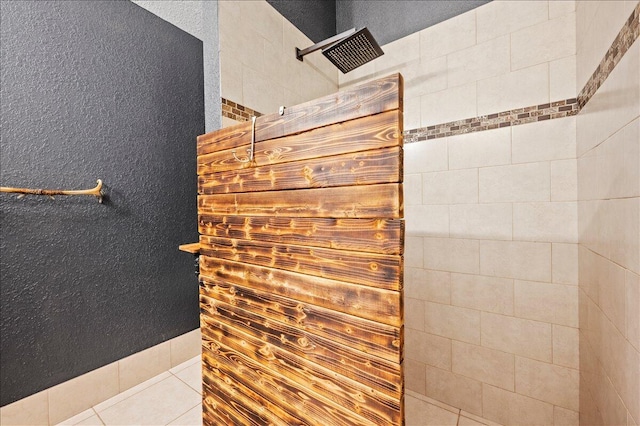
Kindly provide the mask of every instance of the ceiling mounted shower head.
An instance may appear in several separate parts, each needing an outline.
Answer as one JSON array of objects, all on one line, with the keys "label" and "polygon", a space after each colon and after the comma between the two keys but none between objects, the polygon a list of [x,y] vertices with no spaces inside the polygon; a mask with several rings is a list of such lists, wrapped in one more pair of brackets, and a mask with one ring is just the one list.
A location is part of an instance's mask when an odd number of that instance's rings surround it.
[{"label": "ceiling mounted shower head", "polygon": [[354,28],[318,43],[306,49],[302,50],[296,48],[296,56],[301,62],[304,55],[308,54],[320,49],[323,49],[322,53],[343,73],[347,73],[352,70],[384,54],[384,53],[367,28],[365,27],[358,31]]}]

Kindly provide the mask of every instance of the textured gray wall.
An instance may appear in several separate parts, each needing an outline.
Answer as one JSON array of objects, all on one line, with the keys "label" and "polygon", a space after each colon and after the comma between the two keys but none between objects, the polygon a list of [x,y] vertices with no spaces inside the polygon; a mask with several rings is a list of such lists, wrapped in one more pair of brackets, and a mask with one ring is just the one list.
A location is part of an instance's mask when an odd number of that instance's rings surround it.
[{"label": "textured gray wall", "polygon": [[374,1],[368,0],[337,0],[336,12],[337,32],[341,32],[353,27],[361,28],[367,26],[380,45],[388,43],[443,21],[489,2],[489,0],[446,1],[438,0],[378,0]]},{"label": "textured gray wall", "polygon": [[[267,0],[267,2],[315,43],[330,37],[336,34],[336,0],[306,0],[302,1],[282,0]],[[299,48],[304,48],[309,46],[302,46]]]},{"label": "textured gray wall", "polygon": [[202,42],[128,1],[1,1],[1,113],[0,184],[40,188],[80,188],[93,186],[99,177],[109,186],[107,202],[99,205],[94,197],[28,197],[20,200],[14,195],[0,194],[0,405],[6,404],[176,336],[198,327],[197,285],[191,256],[177,251],[178,244],[196,240],[196,136],[204,132],[203,71]]}]

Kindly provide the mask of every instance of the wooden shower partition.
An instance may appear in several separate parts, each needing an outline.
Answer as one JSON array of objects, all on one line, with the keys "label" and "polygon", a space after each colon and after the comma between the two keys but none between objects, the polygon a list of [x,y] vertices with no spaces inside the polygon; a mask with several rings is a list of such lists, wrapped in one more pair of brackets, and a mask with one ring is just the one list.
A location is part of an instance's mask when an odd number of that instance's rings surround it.
[{"label": "wooden shower partition", "polygon": [[402,106],[403,80],[396,74],[297,106],[285,108],[283,115],[275,114],[258,117],[255,129],[255,158],[251,164],[235,161],[232,150],[243,158],[252,138],[251,122],[243,123],[198,137],[198,204],[200,243],[200,301],[203,354],[203,424],[228,425],[404,425],[402,258],[404,234],[402,191]]}]

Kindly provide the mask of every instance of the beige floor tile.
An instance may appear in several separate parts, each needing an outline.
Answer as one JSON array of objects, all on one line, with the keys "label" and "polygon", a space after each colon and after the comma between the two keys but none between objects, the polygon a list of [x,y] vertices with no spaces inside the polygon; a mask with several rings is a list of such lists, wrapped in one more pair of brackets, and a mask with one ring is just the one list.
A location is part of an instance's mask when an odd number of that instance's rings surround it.
[{"label": "beige floor tile", "polygon": [[58,426],[75,425],[88,419],[96,415],[96,411],[92,408],[91,408],[76,415],[62,422],[58,423]]},{"label": "beige floor tile", "polygon": [[169,423],[200,403],[201,398],[198,393],[176,377],[171,376],[104,410],[98,412],[106,425],[163,425]]},{"label": "beige floor tile", "polygon": [[198,362],[174,374],[181,380],[199,393],[202,394],[202,369],[201,364]]},{"label": "beige floor tile", "polygon": [[101,420],[98,415],[94,415],[90,417],[77,423],[75,423],[75,426],[103,426],[104,424]]},{"label": "beige floor tile", "polygon": [[432,425],[445,426],[457,426],[458,415],[449,411],[413,397],[409,396],[405,400],[405,414],[406,426],[428,426]]},{"label": "beige floor tile", "polygon": [[461,409],[460,416],[459,426],[465,424],[462,419],[463,417],[467,420],[471,420],[476,422],[479,424],[481,424],[489,426],[503,426],[499,423],[497,423],[479,416],[469,413]]},{"label": "beige floor tile", "polygon": [[485,423],[482,423],[472,419],[462,416],[461,415],[458,422],[458,426],[485,426]]},{"label": "beige floor tile", "polygon": [[114,405],[130,397],[155,384],[167,378],[171,377],[171,375],[168,371],[161,374],[152,378],[117,395],[94,406],[93,409],[97,412],[101,412]]},{"label": "beige floor tile", "polygon": [[174,367],[169,370],[170,373],[174,374],[187,368],[192,366],[192,365],[197,363],[201,363],[201,357],[202,356],[198,355]]},{"label": "beige floor tile", "polygon": [[168,426],[180,425],[181,426],[202,426],[202,408],[201,404],[199,404],[181,416],[177,419],[168,424]]}]

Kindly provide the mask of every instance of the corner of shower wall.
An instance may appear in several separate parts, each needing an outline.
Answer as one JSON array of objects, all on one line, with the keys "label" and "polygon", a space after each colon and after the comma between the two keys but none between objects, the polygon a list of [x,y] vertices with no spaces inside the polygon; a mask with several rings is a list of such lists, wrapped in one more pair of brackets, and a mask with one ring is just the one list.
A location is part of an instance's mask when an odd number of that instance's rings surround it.
[{"label": "corner of shower wall", "polygon": [[338,71],[322,54],[312,54],[305,57],[303,62],[296,59],[295,48],[306,48],[314,43],[264,0],[219,2],[221,94],[222,98],[222,127],[247,120],[250,115],[258,115],[276,112],[280,106],[294,105],[336,92],[338,88]]}]

